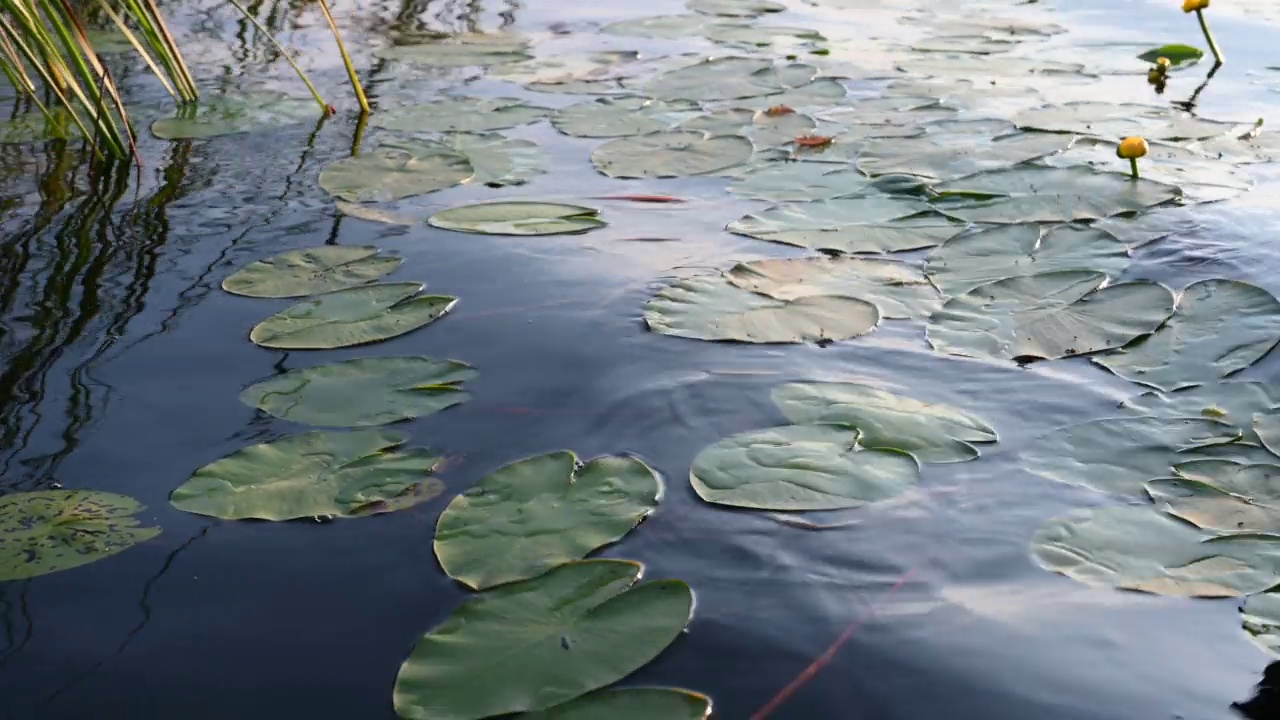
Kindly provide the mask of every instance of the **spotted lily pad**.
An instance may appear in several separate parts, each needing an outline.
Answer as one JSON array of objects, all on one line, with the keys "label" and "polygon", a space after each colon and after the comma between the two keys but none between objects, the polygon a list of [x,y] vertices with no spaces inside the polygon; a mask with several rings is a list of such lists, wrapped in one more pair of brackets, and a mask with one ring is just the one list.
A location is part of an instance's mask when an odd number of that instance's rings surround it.
[{"label": "spotted lily pad", "polygon": [[1147,493],[1160,509],[1206,530],[1230,533],[1280,533],[1280,466],[1265,464],[1245,464],[1222,460],[1201,460],[1176,466],[1175,471],[1180,477],[1153,479],[1146,484]]},{"label": "spotted lily pad", "polygon": [[873,302],[878,307],[881,318],[889,319],[925,318],[942,304],[937,291],[916,267],[893,260],[850,257],[817,257],[757,260],[738,264],[724,274],[737,287],[782,300],[791,300],[820,295],[843,295]]},{"label": "spotted lily pad", "polygon": [[729,232],[764,240],[803,247],[851,253],[866,252],[893,252],[933,246],[961,232],[963,227],[938,216],[929,216],[930,206],[925,202],[911,198],[874,196],[775,206],[732,222],[727,227]]},{"label": "spotted lily pad", "polygon": [[979,232],[957,236],[930,252],[925,265],[925,272],[933,283],[945,294],[953,296],[965,293],[983,284],[1006,278],[1066,270],[1091,270],[1115,277],[1129,265],[1130,257],[1127,246],[1108,233],[1090,228],[1066,225],[1045,230],[1034,224],[1002,226]]},{"label": "spotted lily pad", "polygon": [[463,33],[458,35],[415,37],[404,39],[398,44],[377,50],[375,54],[382,58],[438,67],[448,67],[489,66],[516,63],[532,59],[527,42],[519,35],[508,33]]},{"label": "spotted lily pad", "polygon": [[465,154],[437,143],[411,140],[389,140],[381,143],[373,150],[328,164],[321,172],[318,181],[320,186],[332,195],[351,202],[388,202],[436,191],[462,183],[475,175],[476,169]]},{"label": "spotted lily pad", "polygon": [[639,459],[628,456],[603,456],[581,465],[573,452],[561,451],[525,459],[503,467],[485,477],[450,503],[438,520],[434,544],[435,554],[446,574],[477,591],[535,577],[566,562],[582,559],[592,552],[621,539],[657,506],[662,488],[657,474]]},{"label": "spotted lily pad", "polygon": [[592,164],[604,175],[615,178],[662,178],[691,176],[712,173],[742,164],[749,160],[753,151],[752,142],[746,138],[734,135],[708,137],[701,133],[690,131],[669,131],[634,137],[619,138],[600,145],[592,154]]},{"label": "spotted lily pad", "polygon": [[250,333],[250,339],[259,346],[277,349],[331,349],[379,342],[396,337],[429,324],[447,313],[457,301],[455,297],[419,294],[424,286],[419,283],[386,283],[356,287],[323,294],[297,304],[278,313],[257,324]]},{"label": "spotted lily pad", "polygon": [[463,132],[480,133],[515,127],[538,121],[553,112],[548,108],[526,104],[514,98],[493,98],[451,98],[374,114],[370,123],[377,127],[408,132]]},{"label": "spotted lily pad", "polygon": [[228,292],[249,297],[270,298],[284,298],[299,297],[351,287],[371,282],[391,272],[401,264],[402,258],[391,256],[380,256],[378,248],[370,246],[322,246],[286,252],[270,258],[253,262],[224,279],[221,287]]},{"label": "spotted lily pad", "polygon": [[203,99],[197,104],[180,107],[173,116],[156,120],[151,124],[151,131],[157,137],[164,140],[201,139],[259,131],[271,130],[308,121],[315,122],[321,117],[321,110],[312,99],[294,98],[280,93],[263,91],[238,95],[228,95]]},{"label": "spotted lily pad", "polygon": [[1098,172],[1086,167],[1056,168],[1023,166],[969,176],[935,187],[939,193],[968,197],[937,205],[944,213],[971,222],[1010,224],[1033,222],[1067,222],[1100,219],[1123,213],[1136,212],[1179,198],[1180,192],[1176,187],[1115,172]]},{"label": "spotted lily pad", "polygon": [[706,720],[710,715],[712,707],[711,698],[691,691],[666,688],[628,688],[597,691],[544,711],[523,714],[516,720],[599,720],[604,717],[613,720]]},{"label": "spotted lily pad", "polygon": [[141,527],[135,516],[145,508],[132,498],[112,493],[80,490],[48,490],[29,492],[13,492],[0,497],[0,581],[20,580],[74,568],[104,559],[157,536],[162,531],[157,527]]},{"label": "spotted lily pad", "polygon": [[840,197],[861,194],[869,188],[869,178],[856,171],[820,163],[789,162],[763,165],[745,174],[728,187],[731,192],[744,198],[767,200],[775,202],[790,202],[828,200]]},{"label": "spotted lily pad", "polygon": [[629,97],[625,98],[605,98],[568,106],[557,111],[550,121],[556,129],[565,134],[575,137],[600,138],[615,138],[649,134],[670,129],[683,116],[699,110],[697,104],[686,102],[666,102]]},{"label": "spotted lily pad", "polygon": [[484,203],[453,208],[436,213],[429,218],[428,223],[435,227],[452,231],[482,234],[522,236],[584,233],[607,225],[598,216],[598,210],[589,207],[551,203],[511,201],[507,202]]}]

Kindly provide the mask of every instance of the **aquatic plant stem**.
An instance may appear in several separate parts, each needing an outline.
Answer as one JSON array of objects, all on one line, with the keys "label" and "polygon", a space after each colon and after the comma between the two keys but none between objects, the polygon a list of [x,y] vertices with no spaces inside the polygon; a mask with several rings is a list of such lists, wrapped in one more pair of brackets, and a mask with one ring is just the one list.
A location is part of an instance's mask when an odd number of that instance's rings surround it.
[{"label": "aquatic plant stem", "polygon": [[1211,52],[1215,59],[1217,65],[1222,65],[1224,61],[1220,51],[1207,25],[1202,9],[1196,9],[1196,13],[1200,26],[1208,44]]},{"label": "aquatic plant stem", "polygon": [[1138,179],[1140,178],[1138,167],[1138,163],[1136,158],[1130,158],[1131,169],[1132,179]]},{"label": "aquatic plant stem", "polygon": [[360,80],[342,40],[339,30],[325,0],[318,0],[319,5],[327,21],[338,48],[354,92],[358,101],[362,113],[368,113],[371,109]]},{"label": "aquatic plant stem", "polygon": [[329,106],[320,95],[303,70],[297,65],[288,52],[274,37],[266,27],[237,0],[228,0],[228,2],[240,12],[253,26],[269,40],[295,71],[320,107],[323,114],[329,115]]}]

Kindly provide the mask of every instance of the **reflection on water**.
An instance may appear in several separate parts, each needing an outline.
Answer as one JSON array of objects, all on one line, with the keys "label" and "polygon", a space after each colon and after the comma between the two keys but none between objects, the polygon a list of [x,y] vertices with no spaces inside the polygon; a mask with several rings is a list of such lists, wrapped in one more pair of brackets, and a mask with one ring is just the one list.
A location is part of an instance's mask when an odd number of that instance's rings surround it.
[{"label": "reflection on water", "polygon": [[1232,708],[1249,720],[1275,720],[1280,717],[1280,662],[1273,662],[1267,666],[1253,696],[1248,700],[1233,704]]}]

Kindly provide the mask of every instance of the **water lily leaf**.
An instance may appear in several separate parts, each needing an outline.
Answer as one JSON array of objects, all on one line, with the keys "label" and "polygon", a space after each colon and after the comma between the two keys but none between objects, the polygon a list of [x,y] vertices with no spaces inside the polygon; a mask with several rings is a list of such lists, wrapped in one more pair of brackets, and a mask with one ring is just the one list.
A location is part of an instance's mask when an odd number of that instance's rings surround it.
[{"label": "water lily leaf", "polygon": [[753,431],[726,438],[704,449],[695,457],[690,472],[691,484],[700,497],[707,502],[736,507],[780,511],[829,510],[858,507],[896,497],[917,482],[919,470],[916,460],[909,454],[892,450],[857,448],[858,433],[850,428],[831,425],[792,425]]},{"label": "water lily leaf", "polygon": [[716,22],[704,26],[700,32],[702,36],[714,42],[733,46],[762,47],[774,45],[790,45],[803,42],[823,41],[827,39],[820,33],[810,28],[725,22]]},{"label": "water lily leaf", "polygon": [[1046,522],[1031,540],[1032,555],[1041,566],[1088,584],[1180,597],[1232,597],[1264,591],[1280,580],[1280,542],[1254,538],[1230,538],[1211,540],[1204,532],[1145,506],[1112,506],[1079,510]]},{"label": "water lily leaf", "polygon": [[1043,478],[1068,484],[1085,486],[1104,493],[1138,496],[1147,480],[1170,476],[1173,466],[1195,459],[1205,459],[1207,449],[1220,447],[1230,452],[1241,436],[1240,431],[1229,424],[1206,418],[1165,419],[1153,417],[1106,418],[1080,424],[1051,432],[1035,440],[1024,454],[1028,471]]},{"label": "water lily leaf", "polygon": [[197,104],[180,107],[173,116],[156,120],[151,124],[151,131],[157,137],[164,140],[201,139],[274,129],[304,122],[315,122],[321,117],[321,110],[313,100],[290,97],[282,93],[264,91],[237,95],[216,96],[202,100]]},{"label": "water lily leaf", "polygon": [[[1252,187],[1254,183],[1247,173],[1227,162],[1184,147],[1159,143],[1150,143],[1147,154],[1141,161],[1141,174],[1143,178],[1179,187],[1186,202],[1210,202],[1233,197]],[[1057,167],[1088,166],[1092,168],[1117,170],[1128,166],[1127,162],[1116,157],[1115,143],[1094,139],[1085,139],[1075,143],[1063,153],[1043,158],[1043,163]]]},{"label": "water lily leaf", "polygon": [[932,147],[918,139],[870,139],[864,145],[857,162],[858,169],[864,173],[873,176],[897,173],[915,175],[937,180],[951,180],[983,172],[1006,168],[1063,151],[1072,144],[1073,137],[1044,133],[1025,133],[995,139],[985,136],[971,136],[973,141],[962,144],[952,142]]},{"label": "water lily leaf", "polygon": [[632,97],[622,98],[605,98],[568,106],[557,111],[550,121],[556,129],[568,136],[594,138],[615,138],[650,134],[670,129],[683,116],[699,110],[698,104],[685,101],[665,102]]},{"label": "water lily leaf", "polygon": [[1044,78],[1087,77],[1084,64],[1043,59],[1034,59],[981,55],[945,55],[930,53],[908,58],[897,62],[896,67],[903,72],[929,77],[952,78],[1004,82],[1045,82]]},{"label": "water lily leaf", "polygon": [[462,362],[421,357],[383,357],[358,359],[290,371],[259,382],[245,389],[240,396],[240,402],[282,419],[318,426],[345,427],[374,426],[428,415],[467,401],[470,397],[461,387],[462,382],[476,378],[476,371]]},{"label": "water lily leaf", "polygon": [[1170,65],[1174,67],[1199,61],[1205,53],[1198,48],[1183,44],[1169,44],[1138,54],[1138,59],[1154,64],[1160,58],[1166,58]]},{"label": "water lily leaf", "polygon": [[855,100],[849,106],[828,109],[818,114],[821,119],[846,127],[850,130],[866,133],[868,137],[909,137],[924,134],[926,125],[955,118],[959,114],[955,108],[941,105],[939,100],[933,97],[890,96],[886,97]]},{"label": "water lily leaf", "polygon": [[466,181],[475,174],[475,168],[465,154],[436,143],[411,140],[390,140],[380,143],[374,150],[330,163],[321,171],[318,181],[321,187],[332,195],[351,202],[388,202],[440,190]]},{"label": "water lily leaf", "polygon": [[1134,134],[1150,140],[1199,140],[1224,134],[1237,126],[1232,123],[1219,122],[1196,117],[1168,107],[1094,101],[1081,101],[1046,106],[1023,111],[1012,119],[1020,128],[1056,132],[1064,132],[1095,136],[1114,141]]},{"label": "water lily leaf", "polygon": [[852,383],[791,383],[776,387],[772,393],[773,401],[791,422],[799,424],[823,423],[849,426],[859,430],[858,444],[864,447],[894,449],[909,453],[922,463],[952,463],[976,459],[981,452],[971,443],[995,443],[998,438],[995,430],[983,420],[949,405],[927,403],[870,386]]},{"label": "water lily leaf", "polygon": [[696,131],[712,136],[739,134],[752,140],[757,149],[768,149],[786,145],[798,136],[810,134],[818,126],[813,118],[803,114],[794,112],[772,115],[767,112],[741,108],[733,108],[697,116],[684,121],[677,128],[681,130]]},{"label": "water lily leaf", "polygon": [[743,107],[760,111],[779,105],[783,105],[798,109],[821,108],[842,102],[848,94],[848,88],[838,79],[823,77],[804,84],[786,89],[779,93],[766,96],[760,96],[744,99],[738,102]]},{"label": "water lily leaf", "polygon": [[1093,359],[1098,364],[1125,379],[1164,390],[1172,390],[1221,379],[1250,366],[1271,351],[1280,340],[1280,302],[1268,292],[1254,285],[1225,279],[1212,279],[1193,283],[1181,293],[1176,311],[1166,324],[1153,335],[1142,342]]},{"label": "water lily leaf", "polygon": [[1248,382],[1217,382],[1188,388],[1169,393],[1151,391],[1128,399],[1120,406],[1132,413],[1162,418],[1205,417],[1228,423],[1243,431],[1245,442],[1256,443],[1261,442],[1253,430],[1254,416],[1280,407],[1280,386],[1266,383]]},{"label": "water lily leaf", "polygon": [[686,7],[695,12],[717,16],[743,18],[752,18],[769,13],[785,12],[786,6],[772,0],[688,0]]},{"label": "water lily leaf", "polygon": [[859,298],[873,302],[878,308],[882,318],[893,319],[925,318],[942,304],[937,291],[916,267],[895,260],[849,257],[816,257],[757,260],[738,264],[724,274],[726,278],[738,287],[781,300],[793,300],[816,295],[834,295]]},{"label": "water lily leaf", "polygon": [[698,36],[713,20],[701,14],[684,14],[657,16],[613,22],[602,26],[600,31],[606,34],[675,40]]},{"label": "water lily leaf", "polygon": [[476,590],[532,578],[566,562],[582,559],[597,549],[620,540],[657,506],[662,489],[657,474],[641,460],[628,456],[599,457],[578,467],[578,458],[571,452],[559,451],[522,460],[502,467],[450,502],[438,521],[433,550],[447,575]]},{"label": "water lily leaf", "polygon": [[681,177],[706,174],[743,164],[749,160],[754,149],[751,141],[741,136],[731,135],[708,137],[701,133],[690,131],[667,131],[642,136],[619,138],[600,145],[591,155],[592,163],[600,173],[613,178],[658,178]]},{"label": "water lily leaf", "polygon": [[1255,414],[1253,422],[1253,429],[1263,445],[1274,454],[1280,455],[1280,413],[1272,412]]},{"label": "water lily leaf", "polygon": [[357,287],[326,293],[296,304],[258,323],[250,332],[250,339],[259,346],[278,349],[329,349],[381,342],[404,334],[433,322],[451,310],[458,300],[454,297],[419,294],[424,286],[419,283],[385,283]]},{"label": "water lily leaf", "polygon": [[417,37],[408,38],[402,43],[377,50],[375,54],[382,58],[438,67],[457,67],[501,65],[531,60],[528,43],[518,35],[507,33],[463,33],[458,35]]},{"label": "water lily leaf", "polygon": [[1131,260],[1127,247],[1110,234],[1096,229],[1066,225],[1044,230],[1037,224],[1002,226],[979,232],[957,236],[930,252],[925,262],[925,274],[946,295],[953,296],[965,293],[981,285],[1005,278],[1066,270],[1091,270],[1115,277],[1127,268]]},{"label": "water lily leaf", "polygon": [[686,690],[663,688],[621,688],[598,691],[544,711],[521,715],[517,720],[598,720],[603,717],[612,720],[706,720],[710,715],[713,703],[709,697]]},{"label": "water lily leaf", "polygon": [[407,227],[415,225],[420,221],[414,218],[398,214],[384,209],[340,200],[335,200],[335,208],[343,215],[367,221]]},{"label": "water lily leaf", "polygon": [[[428,475],[442,458],[426,448],[400,449],[407,439],[405,434],[388,431],[366,430],[347,433],[318,431],[244,448],[197,470],[190,479],[172,493],[170,501],[178,510],[230,520],[255,519],[278,521],[318,517],[352,517],[407,495],[427,500],[443,491],[443,484]],[[425,483],[431,490],[424,495],[417,493]]]},{"label": "water lily leaf", "polygon": [[1175,234],[1190,232],[1201,227],[1203,219],[1203,209],[1192,206],[1163,207],[1132,216],[1115,216],[1093,223],[1092,227],[1109,232],[1133,249]]},{"label": "water lily leaf", "polygon": [[671,282],[645,304],[644,317],[649,329],[658,333],[702,340],[765,343],[829,342],[849,339],[872,331],[879,323],[880,315],[875,303],[852,297],[818,295],[789,300],[779,300],[738,288],[721,277],[697,277]]},{"label": "water lily leaf", "polygon": [[982,35],[929,36],[912,44],[911,49],[922,52],[957,53],[983,55],[1007,52],[1018,47],[1018,42],[1000,38],[993,38]]},{"label": "water lily leaf", "polygon": [[1252,641],[1265,651],[1274,656],[1280,656],[1280,592],[1265,592],[1249,596],[1245,600],[1241,609],[1242,626]]},{"label": "water lily leaf", "polygon": [[228,292],[243,296],[265,298],[285,298],[305,296],[369,283],[391,272],[401,264],[402,258],[390,256],[380,256],[378,248],[370,246],[322,246],[291,251],[269,258],[253,262],[224,279],[221,287]]},{"label": "water lily leaf", "polygon": [[598,209],[581,206],[552,203],[513,201],[475,204],[444,210],[431,216],[427,222],[434,227],[453,231],[483,234],[523,236],[583,233],[607,225],[598,216]]},{"label": "water lily leaf", "polygon": [[1204,529],[1231,533],[1280,532],[1280,465],[1245,464],[1219,460],[1202,460],[1175,466],[1175,472],[1184,477],[1154,479],[1146,484],[1147,493],[1160,509]]},{"label": "water lily leaf", "polygon": [[1191,146],[1197,152],[1235,164],[1251,164],[1276,162],[1280,157],[1280,132],[1262,130],[1258,125],[1247,133],[1222,135],[1204,140]]},{"label": "water lily leaf", "polygon": [[1155,331],[1173,312],[1174,299],[1171,290],[1153,282],[1131,282],[1101,287],[1108,280],[1105,274],[1088,271],[1062,271],[1010,278],[983,285],[949,300],[929,320],[926,337],[933,348],[950,354],[1015,360],[1030,358],[1055,359],[1121,347],[1135,339]]},{"label": "water lily leaf", "polygon": [[1177,198],[1181,193],[1176,187],[1115,172],[1097,172],[1084,167],[1052,168],[1022,166],[970,176],[937,186],[937,192],[959,195],[997,196],[990,200],[965,200],[938,204],[939,209],[952,216],[971,222],[1009,224],[1032,222],[1066,222],[1100,219],[1123,213],[1140,211]]},{"label": "water lily leaf", "polygon": [[783,244],[849,253],[870,252],[892,252],[933,246],[963,231],[964,227],[937,216],[921,215],[931,210],[928,204],[916,199],[879,196],[779,205],[728,223],[727,230],[732,233]]},{"label": "water lily leaf", "polygon": [[535,59],[524,62],[497,66],[488,70],[488,76],[510,82],[536,86],[536,89],[549,91],[558,86],[571,86],[582,83],[596,82],[612,78],[626,66],[639,60],[641,54],[636,51],[600,51],[577,55],[560,55]]},{"label": "water lily leaf", "polygon": [[743,99],[778,94],[789,88],[799,87],[810,83],[817,74],[817,69],[809,65],[797,64],[777,66],[769,59],[730,56],[710,59],[696,64],[668,71],[657,76],[645,85],[646,94],[661,100],[687,100],[700,102]]},{"label": "water lily leaf", "polygon": [[465,132],[478,133],[510,128],[534,122],[547,116],[553,111],[549,108],[529,105],[513,98],[453,98],[402,108],[398,108],[382,113],[373,114],[371,122],[375,127],[408,132]]},{"label": "water lily leaf", "polygon": [[447,136],[440,141],[444,146],[465,157],[475,172],[466,182],[470,184],[498,187],[521,185],[547,171],[547,158],[533,141],[507,138],[499,134],[480,134],[456,133]]},{"label": "water lily leaf", "polygon": [[396,713],[406,720],[476,720],[509,713],[545,710],[620,680],[655,658],[682,633],[692,611],[693,597],[688,585],[672,579],[636,584],[642,568],[638,563],[616,560],[588,560],[565,564],[535,579],[500,587],[472,597],[418,641],[397,675],[393,698]]},{"label": "water lily leaf", "polygon": [[790,162],[781,164],[773,163],[759,166],[738,179],[729,186],[729,191],[746,198],[783,202],[827,200],[839,197],[860,194],[869,188],[869,178],[856,171],[821,163]]},{"label": "water lily leaf", "polygon": [[162,530],[157,527],[141,527],[135,516],[145,508],[133,498],[112,493],[80,490],[48,490],[31,492],[13,492],[0,497],[0,581],[20,580],[74,568],[104,559],[157,536]]}]

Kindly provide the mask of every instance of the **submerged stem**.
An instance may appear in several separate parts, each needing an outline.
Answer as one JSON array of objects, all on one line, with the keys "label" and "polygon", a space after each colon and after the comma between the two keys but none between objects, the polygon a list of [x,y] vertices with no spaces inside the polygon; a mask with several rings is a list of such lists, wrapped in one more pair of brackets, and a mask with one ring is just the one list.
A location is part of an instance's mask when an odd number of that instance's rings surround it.
[{"label": "submerged stem", "polygon": [[1209,46],[1211,52],[1215,59],[1217,65],[1221,65],[1224,61],[1220,51],[1207,25],[1202,9],[1196,9],[1196,14],[1203,33]]}]

